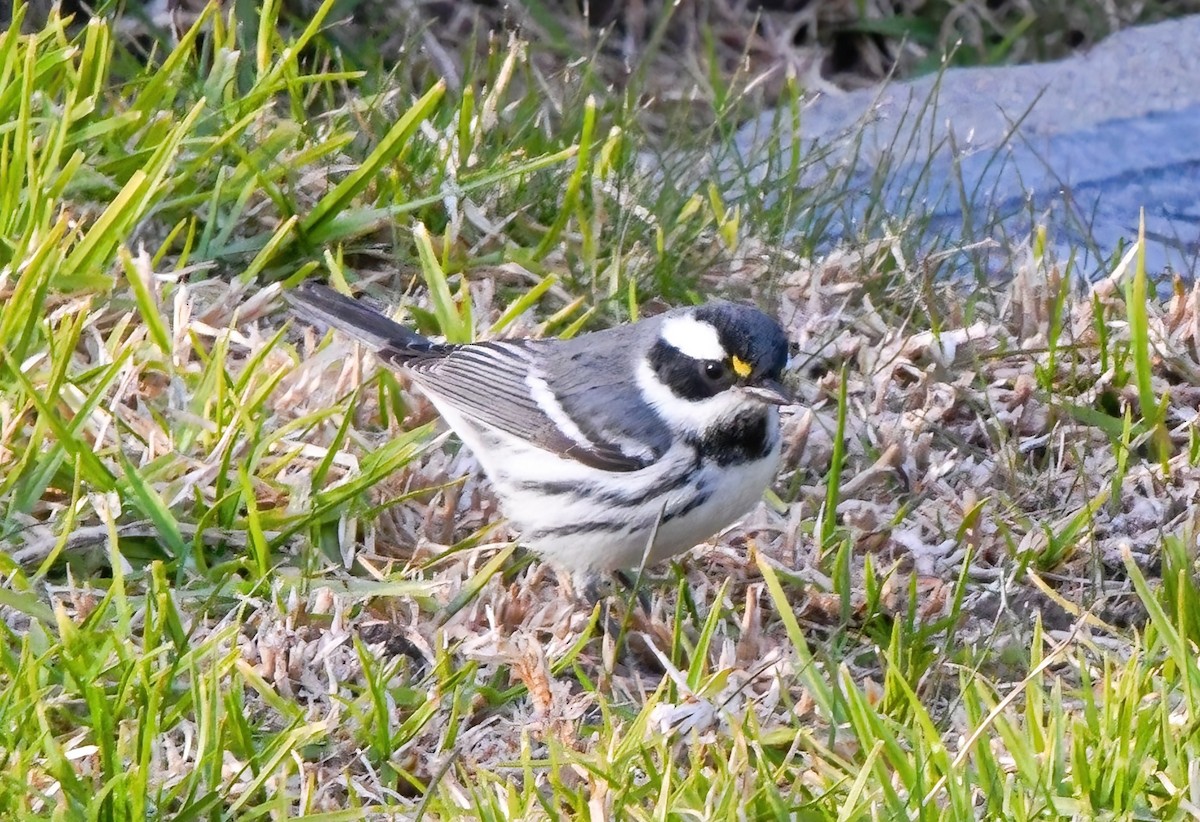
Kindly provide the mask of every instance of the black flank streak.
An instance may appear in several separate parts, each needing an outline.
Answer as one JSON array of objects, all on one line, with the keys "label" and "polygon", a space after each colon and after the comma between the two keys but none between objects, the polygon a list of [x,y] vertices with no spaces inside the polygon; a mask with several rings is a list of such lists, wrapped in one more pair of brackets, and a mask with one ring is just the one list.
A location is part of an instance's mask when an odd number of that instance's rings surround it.
[{"label": "black flank streak", "polygon": [[685,516],[692,511],[706,504],[712,498],[712,490],[705,488],[700,488],[692,498],[685,504],[678,508],[667,513],[663,518],[663,523]]},{"label": "black flank streak", "polygon": [[[625,520],[615,521],[611,520],[580,522],[538,530],[528,536],[532,539],[559,538],[586,533],[605,533],[614,534],[652,528],[654,524],[654,519],[643,522]],[[699,488],[693,497],[681,506],[664,514],[661,521],[663,524],[682,517],[699,508],[711,500],[713,492],[707,488]]]},{"label": "black flank streak", "polygon": [[631,529],[632,524],[628,522],[594,521],[582,521],[566,525],[537,530],[528,535],[527,539],[536,541],[541,539],[573,536],[585,533],[607,533],[616,534]]},{"label": "black flank streak", "polygon": [[703,457],[711,459],[722,467],[756,461],[767,456],[771,449],[767,410],[761,409],[742,413],[726,424],[712,428],[702,436],[693,439],[693,443]]},{"label": "black flank streak", "polygon": [[606,505],[629,505],[663,495],[691,481],[696,472],[701,469],[701,455],[697,452],[684,471],[665,476],[652,485],[641,491],[602,491],[599,487],[583,485],[576,482],[530,480],[513,484],[522,490],[536,492],[553,496],[563,496],[587,500]]}]

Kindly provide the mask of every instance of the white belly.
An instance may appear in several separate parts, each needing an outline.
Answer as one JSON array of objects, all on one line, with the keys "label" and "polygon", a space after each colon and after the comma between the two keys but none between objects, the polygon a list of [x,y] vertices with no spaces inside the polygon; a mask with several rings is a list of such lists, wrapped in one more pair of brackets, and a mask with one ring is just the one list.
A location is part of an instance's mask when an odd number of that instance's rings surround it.
[{"label": "white belly", "polygon": [[[557,566],[572,571],[607,571],[639,567],[656,523],[664,515],[646,564],[656,563],[696,546],[750,512],[775,476],[779,457],[777,418],[773,418],[771,432],[777,446],[761,460],[726,467],[704,462],[690,484],[664,493],[661,488],[695,462],[695,450],[681,444],[652,465],[638,471],[623,473],[599,472],[494,430],[481,431],[449,409],[440,410],[474,453],[496,489],[503,511],[528,548]],[[634,506],[595,498],[609,492],[626,500],[646,492],[649,499]],[[605,520],[606,528],[595,532],[582,524]],[[547,494],[539,485],[552,482],[559,493]],[[596,491],[591,497],[575,492],[586,486]],[[697,503],[697,493],[705,498]]]}]

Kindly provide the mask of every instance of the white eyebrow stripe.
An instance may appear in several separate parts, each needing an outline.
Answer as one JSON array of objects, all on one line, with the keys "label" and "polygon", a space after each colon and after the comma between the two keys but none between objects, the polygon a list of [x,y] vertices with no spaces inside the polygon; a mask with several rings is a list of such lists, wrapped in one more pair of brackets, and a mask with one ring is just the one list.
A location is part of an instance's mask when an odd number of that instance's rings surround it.
[{"label": "white eyebrow stripe", "polygon": [[688,314],[669,318],[664,322],[660,337],[668,344],[688,357],[699,360],[712,360],[723,361],[729,356],[721,342],[716,328],[710,324],[696,319]]}]

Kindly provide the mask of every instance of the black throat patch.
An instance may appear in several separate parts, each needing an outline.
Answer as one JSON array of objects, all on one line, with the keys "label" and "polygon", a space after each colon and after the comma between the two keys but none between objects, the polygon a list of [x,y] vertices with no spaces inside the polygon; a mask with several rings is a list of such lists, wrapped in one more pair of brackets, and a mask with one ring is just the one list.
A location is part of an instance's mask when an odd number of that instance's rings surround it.
[{"label": "black throat patch", "polygon": [[691,443],[696,447],[702,458],[715,460],[718,465],[723,466],[742,464],[759,460],[768,456],[773,446],[770,430],[768,409],[762,408],[745,411],[719,426],[713,426],[702,435],[692,438]]}]

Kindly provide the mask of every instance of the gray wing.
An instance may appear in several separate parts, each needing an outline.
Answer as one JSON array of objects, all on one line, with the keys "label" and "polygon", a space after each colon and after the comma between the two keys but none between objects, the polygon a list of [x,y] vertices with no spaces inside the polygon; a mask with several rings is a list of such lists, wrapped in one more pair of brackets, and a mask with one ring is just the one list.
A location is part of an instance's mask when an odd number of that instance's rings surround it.
[{"label": "gray wing", "polygon": [[422,388],[473,421],[512,434],[546,450],[604,471],[625,472],[641,469],[657,460],[670,444],[669,433],[659,421],[657,430],[636,420],[633,425],[621,425],[626,415],[634,370],[613,371],[612,364],[592,362],[590,334],[573,341],[496,341],[456,346],[434,345],[419,354],[410,348],[391,352],[386,346],[379,351],[380,358],[409,370]]},{"label": "gray wing", "polygon": [[655,462],[670,445],[670,433],[654,414],[632,414],[634,366],[643,353],[632,356],[626,336],[630,327],[592,333],[567,341],[531,340],[486,342],[466,345],[437,344],[402,326],[369,307],[320,284],[309,283],[288,295],[295,311],[308,319],[332,326],[372,348],[381,360],[409,371],[423,389],[478,424],[505,431],[546,450],[604,471],[625,472],[637,470]]}]

